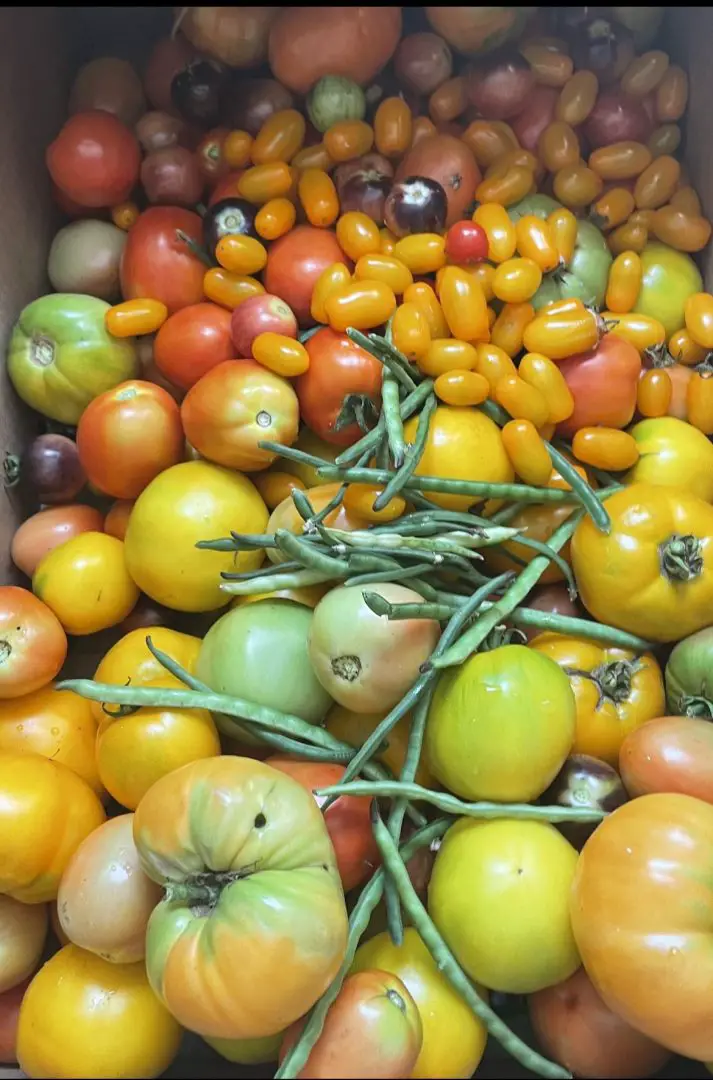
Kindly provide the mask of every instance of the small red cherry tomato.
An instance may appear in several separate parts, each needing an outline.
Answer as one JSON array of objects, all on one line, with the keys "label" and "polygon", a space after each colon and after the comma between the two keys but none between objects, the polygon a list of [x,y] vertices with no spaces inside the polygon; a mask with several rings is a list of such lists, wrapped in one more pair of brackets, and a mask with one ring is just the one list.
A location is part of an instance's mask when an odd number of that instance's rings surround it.
[{"label": "small red cherry tomato", "polygon": [[484,229],[479,225],[471,221],[465,220],[457,222],[450,227],[446,235],[446,254],[453,263],[476,263],[487,259],[489,247],[488,237]]}]

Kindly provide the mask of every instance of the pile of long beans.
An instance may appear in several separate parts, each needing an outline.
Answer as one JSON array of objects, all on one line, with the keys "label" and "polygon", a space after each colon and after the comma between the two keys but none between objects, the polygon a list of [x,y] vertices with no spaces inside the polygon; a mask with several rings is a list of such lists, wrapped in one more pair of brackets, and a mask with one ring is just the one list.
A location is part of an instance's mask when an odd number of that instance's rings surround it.
[{"label": "pile of long beans", "polygon": [[[304,491],[293,491],[293,500],[303,523],[300,536],[282,528],[264,536],[232,533],[230,537],[202,541],[198,547],[218,551],[275,550],[281,562],[246,573],[223,573],[222,589],[229,595],[250,595],[331,582],[361,587],[365,602],[375,614],[390,620],[423,618],[439,620],[443,627],[439,643],[412,686],[357,750],[298,717],[214,692],[146,640],[156,657],[187,689],[114,687],[87,680],[68,680],[59,685],[92,700],[120,706],[120,714],[148,705],[210,709],[221,731],[238,739],[247,730],[275,750],[345,766],[342,782],[321,792],[324,810],[342,794],[372,797],[373,829],[384,863],[363,889],[351,915],[346,957],[333,983],[310,1012],[304,1030],[275,1075],[283,1080],[298,1076],[322,1030],[326,1014],[347,975],[372,911],[384,894],[390,933],[397,944],[403,938],[403,907],[443,973],[495,1037],[526,1068],[543,1077],[563,1078],[571,1075],[524,1044],[485,1003],[448,948],[413,888],[404,864],[418,848],[436,841],[460,816],[521,818],[553,822],[600,820],[603,814],[589,809],[464,802],[447,793],[428,790],[415,783],[432,693],[440,669],[460,664],[478,650],[501,640],[504,625],[575,634],[642,652],[650,643],[623,631],[591,621],[536,611],[521,604],[552,561],[561,569],[573,595],[577,594],[569,567],[559,554],[585,513],[605,533],[611,527],[604,501],[617,485],[595,492],[558,448],[547,442],[552,463],[571,490],[458,480],[415,474],[427,442],[430,418],[437,404],[431,379],[423,379],[391,343],[388,328],[385,337],[348,330],[349,336],[384,364],[382,406],[376,426],[331,463],[296,449],[267,442],[260,446],[285,458],[311,465],[325,481],[340,481],[336,495],[318,514]],[[400,494],[411,507],[392,522],[349,533],[329,527],[327,522],[352,482],[378,488],[373,510],[380,511]],[[507,526],[521,504],[546,502],[571,504],[571,512],[546,543],[540,543]],[[520,571],[488,576],[477,566],[481,548],[513,540],[534,550],[533,560]],[[413,709],[406,758],[399,779],[372,760],[401,718]],[[505,506],[491,517],[439,508],[425,496],[438,492],[468,497],[474,506],[493,499]],[[402,581],[423,598],[421,603],[390,604],[369,584]],[[511,418],[499,406],[487,401],[478,407],[501,426]],[[399,846],[405,815],[420,829],[407,844]],[[419,414],[413,445],[405,443],[404,420]],[[429,824],[423,810],[430,805],[447,815]],[[391,802],[387,821],[382,820],[379,800]]]}]

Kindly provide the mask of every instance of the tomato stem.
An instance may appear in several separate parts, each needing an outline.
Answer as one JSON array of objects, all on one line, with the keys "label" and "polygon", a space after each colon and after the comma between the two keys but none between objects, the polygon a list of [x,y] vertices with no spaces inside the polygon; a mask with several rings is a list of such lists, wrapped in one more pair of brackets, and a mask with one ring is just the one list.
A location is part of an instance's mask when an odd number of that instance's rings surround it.
[{"label": "tomato stem", "polygon": [[668,580],[686,582],[692,580],[700,575],[703,569],[703,556],[701,544],[698,538],[692,535],[673,534],[659,546],[659,557],[662,573]]}]

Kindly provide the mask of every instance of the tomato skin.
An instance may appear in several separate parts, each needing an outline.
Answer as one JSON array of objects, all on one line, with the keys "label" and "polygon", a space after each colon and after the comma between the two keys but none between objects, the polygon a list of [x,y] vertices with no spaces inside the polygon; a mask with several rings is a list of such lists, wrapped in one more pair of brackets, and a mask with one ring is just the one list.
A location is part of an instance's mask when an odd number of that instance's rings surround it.
[{"label": "tomato skin", "polygon": [[70,117],[46,152],[46,162],[52,179],[65,194],[83,206],[96,207],[110,207],[127,199],[138,179],[141,157],[139,144],[133,133],[115,116],[102,110],[90,110]]},{"label": "tomato skin", "polygon": [[8,896],[0,895],[0,995],[4,993],[25,980],[35,971],[41,958],[49,925],[48,906],[44,904],[25,904]]},{"label": "tomato skin", "polygon": [[184,390],[190,389],[203,375],[225,361],[234,359],[235,351],[231,335],[231,312],[214,303],[202,302],[186,306],[169,317],[158,332],[154,344],[154,360],[159,371],[170,381]]},{"label": "tomato skin", "polygon": [[[288,496],[277,506],[270,516],[266,532],[272,535],[278,529],[287,529],[296,534],[302,533],[303,520],[298,513],[292,498]],[[331,511],[324,520],[326,527],[348,531],[367,528],[368,522],[352,509],[346,498],[336,509]],[[321,484],[310,488],[308,492],[310,503],[317,512],[321,511],[334,497],[340,485],[337,483]],[[268,548],[267,553],[269,561],[275,563],[285,561],[285,557],[276,548]]]},{"label": "tomato skin", "polygon": [[637,444],[640,456],[638,461],[625,477],[627,483],[644,483],[684,490],[708,502],[713,501],[713,444],[691,425],[671,416],[644,420],[631,427],[630,432]]},{"label": "tomato skin", "polygon": [[21,1004],[26,990],[31,980],[29,977],[16,986],[0,995],[0,1065],[15,1065],[17,1061],[17,1029]]},{"label": "tomato skin", "polygon": [[599,427],[582,427],[575,434],[572,443],[572,452],[577,459],[587,465],[615,472],[620,472],[635,465],[639,457],[639,451],[635,439],[627,432],[618,429],[598,426]]},{"label": "tomato skin", "polygon": [[453,224],[448,231],[446,238],[446,254],[454,263],[478,263],[488,258],[488,238],[485,230],[474,222],[462,221]]},{"label": "tomato skin", "polygon": [[601,425],[614,428],[625,428],[630,422],[635,412],[638,381],[641,370],[641,358],[632,344],[608,333],[594,348],[560,361],[558,365],[574,399],[574,412],[558,425],[558,433],[567,438],[573,436],[579,428]]},{"label": "tomato skin", "polygon": [[713,727],[708,720],[684,716],[659,716],[628,734],[621,746],[619,757],[619,771],[625,786],[632,798],[654,793],[680,793],[713,804]]},{"label": "tomato skin", "polygon": [[179,237],[178,232],[183,232],[196,243],[202,243],[202,221],[198,214],[181,208],[169,207],[151,207],[142,213],[129,231],[121,262],[120,273],[122,294],[125,300],[148,297],[163,302],[171,315],[182,307],[202,302],[203,297],[203,280],[206,268],[202,262]]},{"label": "tomato skin", "polygon": [[103,516],[100,511],[82,504],[68,504],[42,510],[28,518],[19,526],[13,536],[11,546],[11,557],[14,563],[26,576],[31,577],[42,558],[57,546],[82,532],[102,530]]},{"label": "tomato skin", "polygon": [[299,225],[271,245],[263,278],[267,292],[278,295],[291,307],[302,326],[311,325],[310,307],[313,289],[322,272],[335,263],[344,263],[344,255],[334,234],[330,231],[308,225]]},{"label": "tomato skin", "polygon": [[49,606],[26,589],[9,585],[0,587],[0,634],[4,643],[4,661],[0,666],[0,699],[21,697],[46,685],[58,674],[66,658],[67,648],[66,634],[60,622]]},{"label": "tomato skin", "polygon": [[528,419],[510,420],[502,429],[503,444],[516,474],[527,484],[546,485],[551,474],[552,466],[548,451],[534,424]]},{"label": "tomato skin", "polygon": [[56,953],[39,971],[26,991],[20,1011],[17,1040],[18,1061],[25,1074],[39,1078],[55,1077],[64,1080],[101,1076],[118,1079],[123,1076],[158,1077],[171,1063],[179,1050],[182,1034],[180,1026],[153,994],[142,962],[131,964],[112,964],[70,943]]},{"label": "tomato skin", "polygon": [[[347,931],[346,909],[331,842],[314,797],[292,778],[258,761],[225,755],[194,762],[163,777],[144,796],[135,814],[134,837],[145,873],[160,884],[177,883],[172,895],[154,909],[147,930],[147,968],[151,985],[176,1018],[194,1031],[219,1038],[256,1038],[276,1033],[303,1015],[330,984],[344,957]],[[200,872],[215,900],[209,914],[196,917],[192,910],[198,896],[190,880]],[[217,873],[241,875],[233,879],[211,881]],[[221,962],[216,964],[214,941],[220,941]],[[198,795],[209,789],[216,795],[206,801]]]},{"label": "tomato skin", "polygon": [[[94,674],[95,681],[113,685],[131,685],[137,687],[168,677],[168,673],[150,651],[146,643],[146,631],[140,628],[126,634],[108,650],[100,662]],[[193,672],[201,642],[200,638],[161,627],[151,629],[151,637],[154,645],[174,659],[189,673]],[[89,702],[97,725],[107,717],[99,702]]]},{"label": "tomato skin", "polygon": [[671,401],[673,389],[673,385],[667,371],[652,369],[642,373],[637,390],[637,410],[646,418],[658,418],[667,414]]},{"label": "tomato skin", "polygon": [[309,370],[295,380],[294,386],[299,402],[300,415],[312,431],[322,439],[337,446],[348,446],[361,437],[362,433],[356,421],[337,430],[335,426],[346,395],[355,394],[362,395],[379,408],[383,365],[351,341],[345,334],[335,332],[330,328],[324,328],[312,336],[305,344],[310,360]]}]

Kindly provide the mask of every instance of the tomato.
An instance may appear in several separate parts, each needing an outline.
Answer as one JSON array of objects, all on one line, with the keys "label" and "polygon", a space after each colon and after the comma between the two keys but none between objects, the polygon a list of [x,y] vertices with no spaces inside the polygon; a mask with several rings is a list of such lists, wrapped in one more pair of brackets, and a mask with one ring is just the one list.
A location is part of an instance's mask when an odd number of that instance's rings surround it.
[{"label": "tomato", "polygon": [[[310,360],[309,369],[295,380],[294,386],[299,401],[300,415],[313,432],[326,441],[338,446],[348,446],[361,437],[362,430],[356,421],[361,413],[373,422],[379,405],[383,370],[381,363],[342,334],[325,327],[312,336],[305,344]],[[355,418],[351,423],[347,418],[347,405],[349,414]]]},{"label": "tomato", "polygon": [[237,1064],[246,1065],[265,1064],[277,1061],[284,1033],[280,1032],[275,1035],[258,1039],[230,1040],[208,1037],[204,1037],[204,1041],[214,1049],[220,1056],[229,1061]]},{"label": "tomato", "polygon": [[321,273],[333,264],[345,261],[343,252],[334,234],[327,230],[306,225],[296,227],[271,245],[264,274],[264,282],[267,292],[281,297],[295,314],[301,325],[311,324],[310,306],[313,289]]},{"label": "tomato", "polygon": [[159,330],[154,343],[154,360],[160,372],[173,383],[186,391],[205,374],[224,361],[233,359],[235,352],[231,336],[231,312],[220,306],[212,303],[197,303],[183,307],[169,318]]},{"label": "tomato", "polygon": [[657,418],[668,414],[673,394],[673,382],[666,370],[650,369],[642,373],[637,390],[637,409],[644,418]]},{"label": "tomato", "polygon": [[656,318],[665,326],[667,337],[684,326],[686,301],[692,295],[703,291],[703,282],[699,271],[692,259],[685,253],[676,251],[662,243],[651,243],[640,253],[643,273],[641,290],[633,310]]},{"label": "tomato", "polygon": [[70,943],[56,953],[40,970],[26,991],[20,1011],[17,1040],[18,1061],[25,1074],[35,1077],[86,1078],[98,1076],[117,1078],[128,1076],[157,1077],[171,1064],[179,1049],[182,1033],[178,1023],[158,1000],[151,989],[143,963],[113,964]]},{"label": "tomato", "polygon": [[5,794],[0,806],[0,822],[3,838],[3,862],[0,868],[0,892],[5,893],[24,903],[40,903],[56,898],[60,878],[69,859],[83,839],[105,820],[104,811],[98,797],[81,778],[65,766],[35,754],[4,752],[0,754],[0,789]]},{"label": "tomato", "polygon": [[265,332],[270,332],[293,338],[297,337],[298,325],[294,314],[290,308],[280,297],[266,293],[246,300],[234,311],[231,320],[231,335],[234,347],[234,356],[248,358],[252,356],[252,345],[256,337]]},{"label": "tomato", "polygon": [[[271,514],[266,531],[271,535],[278,529],[287,529],[296,534],[301,534],[303,526],[303,520],[297,511],[293,499],[287,496]],[[365,529],[369,522],[350,508],[345,499],[337,508],[329,513],[324,520],[325,527],[346,530]],[[337,482],[309,488],[308,495],[311,505],[316,512],[320,512],[335,496],[341,485]],[[285,561],[285,557],[276,548],[268,548],[267,553],[268,559],[274,563]]]},{"label": "tomato", "polygon": [[0,895],[0,995],[22,982],[35,971],[42,955],[49,925],[48,906],[44,904],[25,904],[8,896]]},{"label": "tomato", "polygon": [[632,797],[656,793],[678,793],[692,796],[713,804],[713,790],[711,765],[713,760],[713,729],[708,720],[685,716],[660,716],[629,734],[622,745],[619,757],[619,769],[625,785]]},{"label": "tomato", "polygon": [[[150,651],[146,643],[147,631],[140,627],[126,634],[107,651],[95,671],[94,680],[100,683],[138,687],[172,677]],[[151,639],[156,648],[166,653],[189,673],[193,673],[201,642],[200,638],[162,627],[155,627],[150,630]],[[98,724],[107,717],[100,702],[90,702],[91,710]]]},{"label": "tomato", "polygon": [[29,978],[24,980],[16,986],[0,995],[0,1065],[14,1065],[17,1060],[16,1044],[17,1040],[17,1028],[21,1003],[25,992],[31,980]]},{"label": "tomato", "polygon": [[537,1038],[544,1052],[579,1077],[603,1080],[625,1076],[630,1078],[649,1077],[658,1072],[667,1062],[670,1055],[665,1049],[633,1028],[608,1008],[598,995],[584,969],[580,969],[563,982],[537,992],[528,999],[529,1016]]},{"label": "tomato", "polygon": [[631,433],[637,443],[640,454],[639,460],[627,474],[626,479],[628,483],[644,483],[684,490],[708,502],[713,501],[713,445],[704,435],[689,424],[673,417],[660,417],[641,421],[631,428]]},{"label": "tomato", "polygon": [[202,241],[202,222],[198,215],[183,208],[167,207],[150,207],[141,214],[128,233],[121,264],[121,288],[124,299],[150,298],[162,301],[171,314],[186,306],[200,303],[203,299],[203,281],[206,266],[182,238],[181,233],[199,245]]},{"label": "tomato", "polygon": [[566,438],[571,437],[579,428],[600,425],[615,428],[624,428],[631,420],[635,412],[638,381],[641,370],[641,359],[634,346],[613,334],[606,334],[594,348],[560,361],[558,365],[573,396],[575,405],[573,413],[558,425],[558,432]]},{"label": "tomato", "polygon": [[81,504],[68,504],[42,510],[28,518],[21,524],[13,535],[10,552],[13,562],[26,576],[31,577],[42,558],[56,547],[84,531],[102,531],[104,518],[100,511],[92,507]]},{"label": "tomato", "polygon": [[0,588],[0,698],[17,698],[45,686],[57,675],[65,661],[67,650],[67,640],[63,627],[52,609],[25,589],[8,585]]},{"label": "tomato", "polygon": [[[257,1038],[282,1030],[309,1009],[332,981],[344,957],[348,922],[334,854],[322,816],[311,794],[293,779],[260,762],[244,758],[225,756],[194,762],[163,777],[144,796],[135,814],[134,837],[145,873],[174,893],[153,911],[147,930],[147,968],[152,987],[178,1020],[193,1031],[220,1038]],[[204,791],[214,791],[212,799],[200,796]]]},{"label": "tomato", "polygon": [[444,189],[448,205],[446,223],[447,229],[465,216],[466,208],[471,204],[477,187],[481,180],[480,170],[469,146],[454,134],[441,133],[422,139],[407,152],[396,171],[395,179],[397,183],[414,176],[426,177],[439,183]]},{"label": "tomato", "polygon": [[677,640],[709,624],[713,589],[713,506],[684,491],[638,483],[614,493],[605,503],[613,525],[608,535],[598,531],[589,518],[582,519],[571,542],[572,562],[582,602],[596,619],[655,641]]},{"label": "tomato", "polygon": [[193,612],[214,610],[226,604],[227,597],[220,589],[220,571],[238,572],[256,569],[262,561],[262,552],[221,553],[196,549],[195,544],[201,540],[211,540],[229,535],[230,530],[261,534],[268,520],[267,509],[252,483],[242,475],[203,461],[190,461],[172,467],[156,477],[140,495],[132,512],[126,536],[126,562],[129,572],[141,590],[157,602],[174,609]]},{"label": "tomato", "polygon": [[65,194],[83,206],[110,207],[127,199],[138,180],[141,157],[139,144],[134,134],[113,114],[100,110],[92,110],[71,115],[46,152],[46,163],[52,179]]},{"label": "tomato", "polygon": [[115,537],[123,541],[125,538],[129,518],[134,504],[134,500],[118,500],[112,504],[106,515],[104,522],[104,530],[107,534]]},{"label": "tomato", "polygon": [[[386,710],[375,713],[361,713],[353,712],[335,703],[326,717],[325,727],[333,736],[358,749],[386,715]],[[407,713],[389,733],[383,743],[384,749],[375,755],[375,760],[383,764],[396,776],[400,774],[405,762],[410,726],[410,718]],[[423,787],[435,787],[435,782],[422,755],[416,775],[415,782]]]},{"label": "tomato", "polygon": [[[356,972],[348,976],[327,1013],[322,1031],[298,1076],[304,1080],[328,1080],[336,1075],[380,1078],[388,1080],[411,1075],[422,1044],[422,1024],[418,1009],[411,995],[397,976],[378,970]],[[280,1061],[284,1058],[299,1036],[305,1024],[301,1019],[287,1031],[281,1048]]]},{"label": "tomato", "polygon": [[488,238],[484,228],[467,220],[454,223],[448,231],[446,238],[446,252],[450,260],[459,264],[480,262],[488,258]]},{"label": "tomato", "polygon": [[[435,861],[428,892],[428,911],[460,964],[473,980],[503,993],[530,993],[558,982],[572,974],[580,963],[569,921],[569,893],[577,862],[577,853],[551,824],[503,819],[484,822],[462,817],[445,835]],[[527,947],[537,939],[537,950]]]},{"label": "tomato", "polygon": [[67,691],[57,691],[52,683],[43,688],[6,702],[0,702],[0,752],[27,753],[39,754],[68,767],[85,781],[98,794],[103,793],[95,758],[96,724],[89,701]]},{"label": "tomato", "polygon": [[57,899],[59,925],[67,940],[115,964],[126,964],[144,959],[146,925],[151,912],[161,899],[161,889],[142,872],[132,834],[134,814],[123,814],[106,822],[88,836],[75,851],[62,876]]}]

